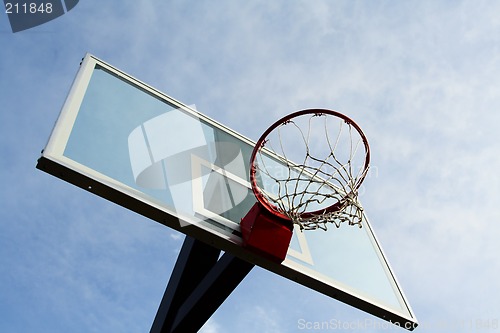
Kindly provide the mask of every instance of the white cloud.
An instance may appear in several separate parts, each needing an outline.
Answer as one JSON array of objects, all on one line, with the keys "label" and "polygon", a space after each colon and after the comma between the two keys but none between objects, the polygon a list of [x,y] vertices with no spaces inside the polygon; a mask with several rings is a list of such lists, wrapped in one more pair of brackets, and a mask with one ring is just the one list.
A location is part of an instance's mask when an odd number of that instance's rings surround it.
[{"label": "white cloud", "polygon": [[200,333],[221,333],[222,331],[220,325],[217,324],[213,319],[209,319],[200,330]]},{"label": "white cloud", "polygon": [[240,330],[247,332],[262,332],[277,333],[283,331],[281,327],[279,311],[275,308],[269,305],[269,300],[264,300],[262,306],[258,305],[254,305],[245,307],[243,313],[238,314]]}]

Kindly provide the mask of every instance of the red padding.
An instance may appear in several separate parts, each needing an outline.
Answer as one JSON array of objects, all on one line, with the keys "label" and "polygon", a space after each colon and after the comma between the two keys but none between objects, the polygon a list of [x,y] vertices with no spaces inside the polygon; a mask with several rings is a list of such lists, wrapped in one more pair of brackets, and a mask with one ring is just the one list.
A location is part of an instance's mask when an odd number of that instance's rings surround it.
[{"label": "red padding", "polygon": [[285,259],[292,235],[292,224],[290,221],[278,219],[277,217],[270,213],[257,202],[242,220],[240,224],[243,237],[243,246],[255,252],[272,261],[280,263]]}]

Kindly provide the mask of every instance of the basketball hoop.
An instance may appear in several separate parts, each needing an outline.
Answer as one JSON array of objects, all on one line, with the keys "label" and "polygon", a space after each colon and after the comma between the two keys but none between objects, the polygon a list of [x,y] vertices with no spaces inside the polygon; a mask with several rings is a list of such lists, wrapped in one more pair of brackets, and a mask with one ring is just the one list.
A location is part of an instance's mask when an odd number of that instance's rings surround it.
[{"label": "basketball hoop", "polygon": [[285,259],[292,235],[294,223],[302,230],[326,229],[329,222],[339,228],[342,223],[362,227],[363,209],[358,200],[358,191],[369,169],[370,152],[368,142],[360,127],[348,117],[335,111],[320,109],[310,109],[293,113],[279,120],[266,130],[257,142],[250,159],[250,182],[257,201],[240,223],[244,248],[248,248],[273,261],[281,262]]},{"label": "basketball hoop", "polygon": [[268,211],[280,220],[287,220],[299,226],[301,230],[326,229],[330,222],[338,227],[344,222],[362,227],[363,209],[358,200],[358,191],[369,169],[370,153],[368,142],[360,127],[350,118],[336,111],[321,109],[310,109],[293,113],[279,120],[266,130],[257,143],[251,156],[250,165],[250,179],[253,191],[259,203]]}]

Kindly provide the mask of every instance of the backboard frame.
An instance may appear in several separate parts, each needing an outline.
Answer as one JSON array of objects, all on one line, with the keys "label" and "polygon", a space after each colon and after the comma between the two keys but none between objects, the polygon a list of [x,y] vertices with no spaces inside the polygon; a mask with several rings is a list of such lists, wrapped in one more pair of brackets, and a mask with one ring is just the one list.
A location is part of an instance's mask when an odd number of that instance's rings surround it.
[{"label": "backboard frame", "polygon": [[[83,189],[196,239],[277,274],[366,312],[407,329],[412,330],[419,324],[389,264],[377,238],[368,220],[363,226],[378,254],[403,310],[397,311],[362,294],[339,282],[334,285],[328,279],[306,269],[292,260],[286,260],[281,264],[277,264],[243,248],[241,238],[237,232],[229,235],[207,227],[203,224],[180,221],[175,212],[158,202],[151,201],[143,196],[140,192],[71,159],[63,155],[64,151],[91,78],[96,67],[100,67],[120,79],[125,81],[164,102],[174,106],[249,145],[253,147],[256,143],[154,88],[106,63],[88,53],[83,60],[48,142],[37,164],[37,168]],[[294,233],[301,232],[296,229]]]}]

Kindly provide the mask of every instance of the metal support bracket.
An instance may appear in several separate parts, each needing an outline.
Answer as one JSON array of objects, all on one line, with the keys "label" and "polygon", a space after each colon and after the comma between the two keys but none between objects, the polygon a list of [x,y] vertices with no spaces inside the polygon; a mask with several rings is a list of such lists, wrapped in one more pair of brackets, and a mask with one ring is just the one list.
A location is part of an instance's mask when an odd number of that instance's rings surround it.
[{"label": "metal support bracket", "polygon": [[255,265],[226,253],[219,258],[221,251],[193,238],[186,236],[180,253],[151,328],[150,333],[197,332],[219,307],[250,271]]}]

